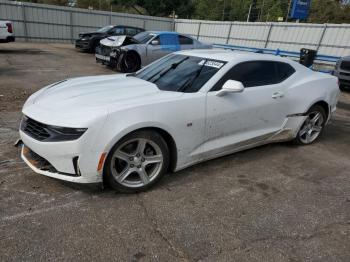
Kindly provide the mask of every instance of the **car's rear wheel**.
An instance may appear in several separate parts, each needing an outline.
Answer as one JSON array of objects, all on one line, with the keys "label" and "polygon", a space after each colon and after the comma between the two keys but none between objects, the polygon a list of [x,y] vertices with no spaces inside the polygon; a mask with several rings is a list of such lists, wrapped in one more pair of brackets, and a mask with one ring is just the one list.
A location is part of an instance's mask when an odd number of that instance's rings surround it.
[{"label": "car's rear wheel", "polygon": [[112,149],[108,156],[104,170],[106,180],[111,187],[116,190],[127,193],[138,192],[146,190],[153,186],[165,173],[167,171],[169,164],[169,151],[166,143],[162,137],[158,133],[150,131],[138,131],[127,136],[117,143]]},{"label": "car's rear wheel", "polygon": [[141,61],[139,55],[135,52],[127,52],[120,63],[121,63],[120,68],[123,73],[130,73],[135,72],[141,68]]},{"label": "car's rear wheel", "polygon": [[307,145],[312,143],[318,139],[322,132],[326,122],[326,115],[325,111],[322,106],[317,105],[315,105],[308,111],[307,116],[294,141],[297,144],[303,145]]}]

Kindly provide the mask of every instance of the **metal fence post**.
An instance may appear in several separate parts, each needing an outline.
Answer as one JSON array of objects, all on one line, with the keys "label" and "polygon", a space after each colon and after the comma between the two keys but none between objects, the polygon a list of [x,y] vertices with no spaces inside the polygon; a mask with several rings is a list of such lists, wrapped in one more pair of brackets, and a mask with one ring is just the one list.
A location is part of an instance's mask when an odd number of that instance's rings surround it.
[{"label": "metal fence post", "polygon": [[113,24],[112,23],[112,5],[111,8],[109,18],[109,25]]},{"label": "metal fence post", "polygon": [[201,24],[203,23],[199,22],[198,26],[197,39],[198,41],[200,34]]},{"label": "metal fence post", "polygon": [[230,37],[233,24],[231,21],[229,30],[228,35],[226,40],[226,44],[228,44]]},{"label": "metal fence post", "polygon": [[147,30],[146,29],[146,19],[144,19],[143,22],[143,29]]},{"label": "metal fence post", "polygon": [[73,29],[74,25],[73,20],[73,11],[70,11],[70,34],[71,42],[72,44],[74,40]]},{"label": "metal fence post", "polygon": [[327,24],[324,24],[324,26],[319,40],[317,46],[316,51],[319,51],[319,49],[321,45],[325,34],[327,30],[328,26]]},{"label": "metal fence post", "polygon": [[28,35],[27,28],[27,24],[26,20],[27,22],[26,16],[25,5],[26,4],[22,3],[22,18],[23,22],[24,34],[25,42],[28,42]]},{"label": "metal fence post", "polygon": [[270,25],[266,39],[264,46],[264,48],[267,48],[269,40],[273,25],[273,23],[270,23]]}]

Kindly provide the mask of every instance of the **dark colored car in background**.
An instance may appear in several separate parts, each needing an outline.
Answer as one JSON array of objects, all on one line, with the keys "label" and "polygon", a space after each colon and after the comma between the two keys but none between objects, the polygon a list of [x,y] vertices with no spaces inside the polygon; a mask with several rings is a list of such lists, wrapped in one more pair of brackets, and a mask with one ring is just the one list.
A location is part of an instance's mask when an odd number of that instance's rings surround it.
[{"label": "dark colored car in background", "polygon": [[350,90],[350,56],[345,56],[347,57],[342,57],[336,64],[334,72],[334,75],[339,78],[340,87],[343,91],[345,89]]},{"label": "dark colored car in background", "polygon": [[75,41],[75,47],[83,51],[93,52],[94,53],[96,48],[99,44],[100,40],[110,36],[115,36],[122,35],[133,36],[139,33],[144,31],[144,29],[130,26],[119,25],[113,26],[114,25],[110,25],[99,29],[98,30],[94,32],[82,33],[79,34],[79,38]]}]

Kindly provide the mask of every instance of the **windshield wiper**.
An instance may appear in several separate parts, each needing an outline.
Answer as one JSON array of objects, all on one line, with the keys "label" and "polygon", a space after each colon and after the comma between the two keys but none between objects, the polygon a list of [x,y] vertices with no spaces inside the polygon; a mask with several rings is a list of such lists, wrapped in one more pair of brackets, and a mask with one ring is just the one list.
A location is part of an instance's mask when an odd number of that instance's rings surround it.
[{"label": "windshield wiper", "polygon": [[188,56],[183,59],[175,63],[171,64],[169,68],[168,68],[162,72],[162,70],[161,70],[157,72],[147,79],[145,80],[148,81],[149,81],[157,75],[159,74],[159,77],[152,82],[155,83],[157,81],[171,70],[173,69],[173,70],[177,68],[177,66],[178,66],[186,60],[190,58]]},{"label": "windshield wiper", "polygon": [[193,78],[190,78],[186,81],[185,82],[182,86],[177,89],[177,92],[182,92],[192,86],[194,82],[199,76],[207,61],[208,60],[205,60],[202,66],[196,70],[195,74]]}]

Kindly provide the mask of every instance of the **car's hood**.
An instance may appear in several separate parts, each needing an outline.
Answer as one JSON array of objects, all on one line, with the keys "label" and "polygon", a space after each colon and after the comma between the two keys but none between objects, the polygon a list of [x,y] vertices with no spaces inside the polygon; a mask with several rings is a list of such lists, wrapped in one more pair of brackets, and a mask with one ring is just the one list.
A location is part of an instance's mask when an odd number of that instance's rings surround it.
[{"label": "car's hood", "polygon": [[77,118],[87,118],[85,119],[95,118],[101,115],[107,115],[109,111],[113,111],[152,103],[180,95],[180,93],[172,92],[167,92],[159,90],[156,85],[138,78],[118,74],[120,75],[110,75],[83,77],[71,79],[47,87],[34,94],[28,99],[23,108],[23,113],[37,120],[48,124],[52,123],[51,119],[59,119],[63,126],[65,117],[73,120]]},{"label": "car's hood", "polygon": [[71,79],[48,88],[33,100],[33,104],[47,109],[62,108],[62,109],[76,107],[94,107],[105,106],[118,101],[123,101],[130,99],[142,98],[149,95],[161,92],[154,84],[135,77],[126,77],[126,75],[105,75],[103,76],[99,76],[83,77]]},{"label": "car's hood", "polygon": [[127,36],[123,35],[121,36],[112,36],[105,38],[100,41],[100,45],[101,44],[105,46],[115,47],[122,46]]}]

